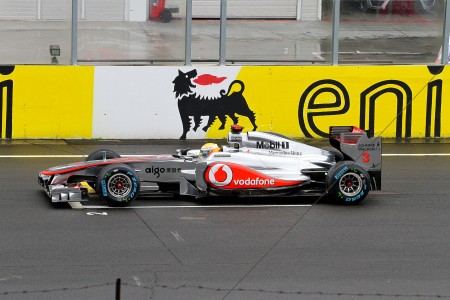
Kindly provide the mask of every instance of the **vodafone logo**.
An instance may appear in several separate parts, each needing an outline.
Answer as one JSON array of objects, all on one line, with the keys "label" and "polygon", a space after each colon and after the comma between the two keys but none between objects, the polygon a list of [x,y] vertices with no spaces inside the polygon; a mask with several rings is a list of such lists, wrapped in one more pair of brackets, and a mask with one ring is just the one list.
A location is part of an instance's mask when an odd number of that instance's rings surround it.
[{"label": "vodafone logo", "polygon": [[228,163],[216,163],[209,165],[205,172],[205,179],[208,184],[217,189],[228,190],[243,189],[241,190],[250,189],[261,189],[275,187],[291,186],[301,183],[301,181],[297,181],[278,179],[257,171],[249,167],[237,164],[226,162]]},{"label": "vodafone logo", "polygon": [[231,183],[233,175],[233,173],[230,167],[224,164],[214,164],[216,165],[212,166],[208,173],[208,178],[210,182],[216,186],[225,186]]}]

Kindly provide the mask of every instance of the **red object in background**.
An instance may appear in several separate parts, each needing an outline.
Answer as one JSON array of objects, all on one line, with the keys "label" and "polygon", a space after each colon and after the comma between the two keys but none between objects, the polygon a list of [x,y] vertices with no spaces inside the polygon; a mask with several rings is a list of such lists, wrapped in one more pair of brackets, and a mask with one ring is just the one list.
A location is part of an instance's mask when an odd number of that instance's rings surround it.
[{"label": "red object in background", "polygon": [[166,8],[166,0],[150,0],[150,19],[155,20],[159,20],[164,23],[169,23],[172,19],[172,14],[174,13],[178,13],[180,8],[176,7]]},{"label": "red object in background", "polygon": [[153,0],[151,1],[150,18],[153,19],[159,19],[160,15],[163,11],[165,7],[165,4],[166,0]]},{"label": "red object in background", "polygon": [[414,8],[414,1],[416,0],[390,0],[384,9],[383,8],[379,9],[381,14],[386,14],[407,15],[412,15],[416,13],[415,9]]}]

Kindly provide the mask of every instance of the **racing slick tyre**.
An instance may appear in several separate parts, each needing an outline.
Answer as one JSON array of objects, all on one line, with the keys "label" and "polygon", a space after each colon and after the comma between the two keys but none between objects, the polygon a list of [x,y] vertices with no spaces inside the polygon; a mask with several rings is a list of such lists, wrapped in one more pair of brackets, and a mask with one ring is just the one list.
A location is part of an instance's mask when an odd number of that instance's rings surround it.
[{"label": "racing slick tyre", "polygon": [[[107,159],[119,158],[121,157],[120,154],[117,153],[111,150],[105,149],[98,149],[100,150],[96,150],[91,153],[86,157],[86,161],[100,160]],[[95,189],[95,182],[87,182],[88,184],[91,188]]]},{"label": "racing slick tyre", "polygon": [[87,156],[86,161],[98,160],[107,159],[119,158],[121,157],[120,154],[117,153],[111,150],[105,149],[100,149],[91,153]]},{"label": "racing slick tyre", "polygon": [[137,198],[140,190],[140,180],[135,171],[127,165],[121,164],[116,165],[110,165],[106,166],[102,169],[97,177],[96,187],[96,191],[100,198],[101,198],[107,202],[109,206],[128,206],[131,202]]},{"label": "racing slick tyre", "polygon": [[335,164],[328,172],[325,182],[329,199],[336,203],[345,204],[355,204],[360,202],[368,195],[370,188],[370,177],[367,171],[361,166],[352,161],[342,161]]}]

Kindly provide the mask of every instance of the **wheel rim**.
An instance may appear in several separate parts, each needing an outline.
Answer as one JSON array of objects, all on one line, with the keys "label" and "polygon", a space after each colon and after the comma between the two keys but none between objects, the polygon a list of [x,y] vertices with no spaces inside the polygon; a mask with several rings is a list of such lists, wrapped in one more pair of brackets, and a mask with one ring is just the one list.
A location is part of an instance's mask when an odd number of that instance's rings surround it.
[{"label": "wheel rim", "polygon": [[351,172],[353,173],[348,173],[341,177],[339,181],[339,187],[341,192],[347,197],[352,197],[357,195],[361,192],[363,184],[362,183],[362,178],[358,174]]},{"label": "wheel rim", "polygon": [[127,176],[123,174],[114,174],[108,181],[108,191],[112,196],[120,198],[127,196],[130,192],[132,188],[132,184],[131,179]]}]

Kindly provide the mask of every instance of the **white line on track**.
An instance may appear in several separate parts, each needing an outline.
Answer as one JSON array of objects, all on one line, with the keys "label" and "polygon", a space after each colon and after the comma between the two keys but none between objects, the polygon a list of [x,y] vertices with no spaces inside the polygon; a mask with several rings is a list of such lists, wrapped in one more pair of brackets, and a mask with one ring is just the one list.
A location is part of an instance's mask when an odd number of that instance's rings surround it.
[{"label": "white line on track", "polygon": [[[0,158],[83,158],[87,157],[87,155],[0,155]],[[415,157],[436,156],[450,156],[450,153],[410,153],[412,154],[404,153],[384,153],[386,154],[382,154],[382,156],[389,157],[389,156],[402,157]],[[121,155],[124,157],[143,157],[148,156],[150,155]]]},{"label": "white line on track", "polygon": [[184,205],[172,206],[139,206],[117,207],[111,207],[104,205],[83,205],[83,209],[169,209],[192,208],[273,208],[296,207],[311,207],[311,204],[306,204],[304,205],[190,205],[182,206]]},{"label": "white line on track", "polygon": [[[69,202],[70,206],[74,209],[170,209],[177,208],[175,209],[184,208],[261,208],[294,207],[310,207],[313,205],[212,205],[176,206],[140,206],[118,207],[111,207],[104,205],[97,206],[93,205],[83,205],[79,202]],[[88,155],[76,155],[72,154],[70,155],[0,155],[0,158],[84,158]],[[418,153],[414,154],[398,153],[386,153],[381,156],[390,157],[418,157],[441,156],[450,156],[450,153]],[[149,155],[121,155],[127,157],[143,157]]]},{"label": "white line on track", "polygon": [[68,202],[72,209],[83,209],[83,205],[79,202]]}]

